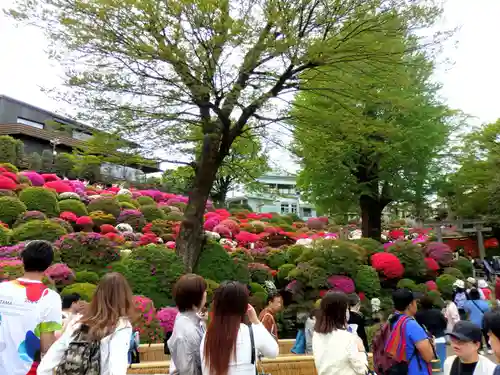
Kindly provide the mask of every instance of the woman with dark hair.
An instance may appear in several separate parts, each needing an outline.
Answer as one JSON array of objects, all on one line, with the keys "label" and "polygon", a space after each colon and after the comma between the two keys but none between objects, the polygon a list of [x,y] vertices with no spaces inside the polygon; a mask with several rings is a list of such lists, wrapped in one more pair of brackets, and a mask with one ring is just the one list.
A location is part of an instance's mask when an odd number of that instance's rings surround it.
[{"label": "woman with dark hair", "polygon": [[[249,292],[243,284],[231,281],[223,283],[217,288],[214,294],[212,309],[213,315],[200,347],[202,366],[202,374],[207,375],[255,375],[257,356],[261,354],[266,357],[275,358],[279,352],[279,347],[277,342],[259,320],[254,308],[248,304]],[[249,325],[244,323],[245,317],[250,321]]]},{"label": "woman with dark hair", "polygon": [[322,298],[314,329],[313,342],[313,354],[318,375],[364,375],[368,369],[368,364],[365,349],[362,340],[356,335],[347,331],[347,325],[349,309],[349,300],[346,294],[341,292],[329,292]]}]

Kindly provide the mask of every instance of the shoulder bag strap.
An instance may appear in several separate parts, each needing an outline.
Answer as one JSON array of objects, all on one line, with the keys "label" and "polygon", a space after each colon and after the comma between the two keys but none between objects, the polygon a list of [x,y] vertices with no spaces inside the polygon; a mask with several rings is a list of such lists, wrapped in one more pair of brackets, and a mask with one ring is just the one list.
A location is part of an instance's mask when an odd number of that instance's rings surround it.
[{"label": "shoulder bag strap", "polygon": [[255,350],[255,346],[254,335],[253,330],[251,322],[248,326],[250,335],[251,347],[251,364],[255,364],[256,360]]},{"label": "shoulder bag strap", "polygon": [[471,300],[476,307],[477,307],[484,315],[486,311],[484,311],[479,307],[475,301],[476,300]]}]

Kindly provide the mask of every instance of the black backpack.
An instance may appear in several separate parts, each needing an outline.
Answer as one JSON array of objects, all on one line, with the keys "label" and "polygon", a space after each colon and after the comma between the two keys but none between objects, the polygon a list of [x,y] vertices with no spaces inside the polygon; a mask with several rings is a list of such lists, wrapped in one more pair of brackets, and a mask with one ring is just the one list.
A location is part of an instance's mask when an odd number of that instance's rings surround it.
[{"label": "black backpack", "polygon": [[71,342],[65,352],[62,360],[56,370],[56,375],[100,375],[101,368],[100,363],[101,356],[100,353],[100,341],[93,341],[89,339],[88,331],[89,327],[83,324],[75,333]]}]

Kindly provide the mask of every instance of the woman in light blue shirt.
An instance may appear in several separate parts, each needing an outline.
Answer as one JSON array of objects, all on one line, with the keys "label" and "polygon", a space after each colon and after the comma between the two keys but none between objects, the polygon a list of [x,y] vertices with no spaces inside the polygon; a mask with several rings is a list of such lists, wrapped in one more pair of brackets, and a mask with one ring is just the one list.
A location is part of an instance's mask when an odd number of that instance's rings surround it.
[{"label": "woman in light blue shirt", "polygon": [[[483,318],[485,313],[491,309],[487,301],[481,299],[480,292],[474,288],[470,290],[469,296],[469,300],[465,301],[464,308],[468,315],[470,321],[481,329],[483,333],[483,337],[487,347],[488,354],[492,354],[491,346],[490,346],[487,333],[483,329]],[[484,354],[484,346],[482,342],[481,347],[480,354]]]}]

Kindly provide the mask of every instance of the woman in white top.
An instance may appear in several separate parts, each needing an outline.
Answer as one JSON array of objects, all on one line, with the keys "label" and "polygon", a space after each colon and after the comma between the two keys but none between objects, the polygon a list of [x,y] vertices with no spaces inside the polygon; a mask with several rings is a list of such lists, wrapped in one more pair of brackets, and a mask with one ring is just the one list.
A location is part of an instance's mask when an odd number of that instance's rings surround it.
[{"label": "woman in white top", "polygon": [[[231,281],[221,284],[214,293],[213,308],[213,315],[200,347],[203,375],[256,375],[256,363],[259,353],[266,357],[275,358],[279,352],[278,343],[262,324],[259,320],[254,308],[248,304],[248,288],[240,283]],[[245,315],[250,320],[250,326],[244,323]]]},{"label": "woman in white top", "polygon": [[62,335],[50,348],[42,359],[37,370],[37,375],[52,375],[54,370],[64,361],[66,351],[78,330],[83,326],[87,328],[86,332],[92,341],[100,341],[100,375],[126,375],[128,366],[128,353],[132,331],[130,320],[134,317],[135,309],[132,298],[132,292],[125,278],[120,273],[109,273],[102,278],[94,294],[92,301],[85,312],[70,323]]},{"label": "woman in white top", "polygon": [[362,340],[356,335],[347,331],[347,327],[349,302],[348,297],[345,293],[339,292],[329,292],[321,299],[320,309],[316,318],[312,343],[313,349],[313,354],[318,375],[365,375],[368,369],[368,362]]}]

